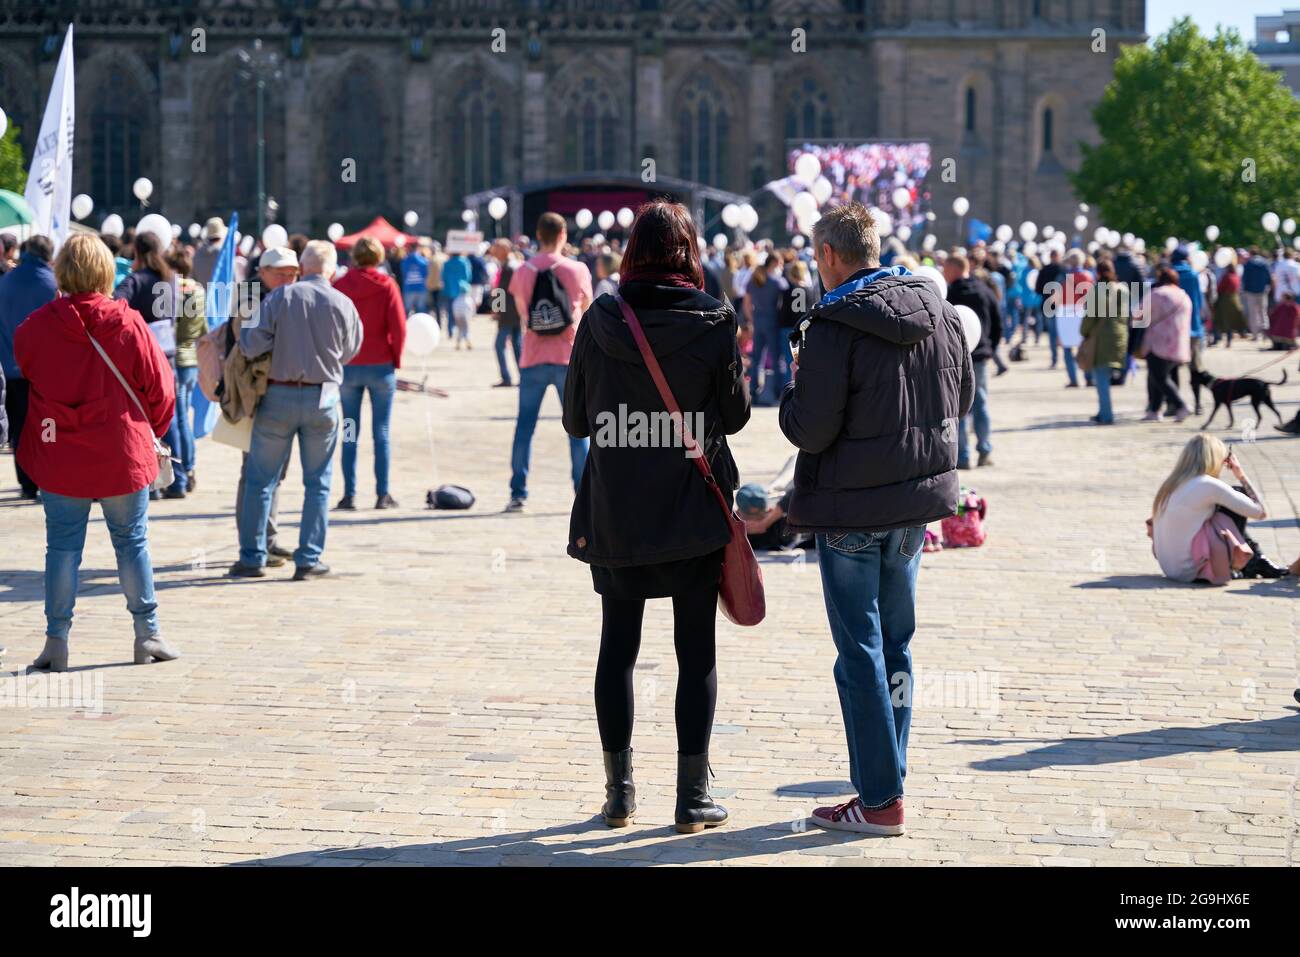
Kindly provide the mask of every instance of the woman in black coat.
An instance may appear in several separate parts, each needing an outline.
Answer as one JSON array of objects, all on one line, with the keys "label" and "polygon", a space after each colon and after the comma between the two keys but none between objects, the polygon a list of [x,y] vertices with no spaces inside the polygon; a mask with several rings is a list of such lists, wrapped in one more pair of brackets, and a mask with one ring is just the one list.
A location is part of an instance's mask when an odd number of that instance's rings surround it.
[{"label": "woman in black coat", "polygon": [[[636,810],[630,746],[633,717],[633,678],[646,599],[672,597],[674,610],[674,641],[679,668],[675,710],[678,741],[677,830],[687,833],[726,823],[728,813],[708,797],[708,748],[716,698],[715,625],[723,549],[731,536],[726,518],[672,425],[616,298],[607,294],[594,301],[579,326],[567,375],[563,423],[571,436],[593,440],[572,512],[568,553],[591,566],[594,588],[602,597],[603,623],[595,686],[595,700],[607,780],[603,814],[609,826],[625,826]],[[640,209],[622,260],[620,295],[634,311],[693,435],[698,441],[729,504],[739,475],[725,439],[749,421],[750,405],[736,339],[737,323],[732,307],[706,294],[693,221],[682,205],[658,200]]]}]

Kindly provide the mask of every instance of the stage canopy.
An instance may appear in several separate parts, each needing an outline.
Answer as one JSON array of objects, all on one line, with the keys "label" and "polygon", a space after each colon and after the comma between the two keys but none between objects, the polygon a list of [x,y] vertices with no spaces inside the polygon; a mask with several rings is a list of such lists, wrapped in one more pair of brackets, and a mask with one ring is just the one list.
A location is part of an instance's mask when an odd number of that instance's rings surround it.
[{"label": "stage canopy", "polygon": [[368,226],[354,233],[342,236],[335,244],[339,249],[349,249],[353,246],[363,237],[369,237],[377,240],[386,248],[404,245],[408,239],[407,235],[398,230],[382,216],[377,216]]}]

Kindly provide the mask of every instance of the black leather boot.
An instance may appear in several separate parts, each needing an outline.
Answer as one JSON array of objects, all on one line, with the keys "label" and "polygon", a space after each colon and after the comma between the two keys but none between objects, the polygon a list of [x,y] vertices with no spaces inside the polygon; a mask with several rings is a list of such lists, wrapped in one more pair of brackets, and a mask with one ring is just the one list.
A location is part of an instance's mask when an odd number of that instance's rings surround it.
[{"label": "black leather boot", "polygon": [[708,792],[708,781],[710,770],[707,752],[696,755],[678,754],[677,799],[675,814],[676,830],[680,833],[695,833],[707,828],[717,827],[727,823],[729,816],[727,810],[714,802]]},{"label": "black leather boot", "polygon": [[631,759],[633,751],[629,748],[619,752],[603,752],[606,781],[606,800],[602,810],[606,824],[611,827],[625,827],[633,818],[636,810],[635,793]]},{"label": "black leather boot", "polygon": [[1288,568],[1274,563],[1264,555],[1258,544],[1248,538],[1247,543],[1253,550],[1254,554],[1241,569],[1241,577],[1245,579],[1261,578],[1266,579],[1278,579],[1288,575]]}]

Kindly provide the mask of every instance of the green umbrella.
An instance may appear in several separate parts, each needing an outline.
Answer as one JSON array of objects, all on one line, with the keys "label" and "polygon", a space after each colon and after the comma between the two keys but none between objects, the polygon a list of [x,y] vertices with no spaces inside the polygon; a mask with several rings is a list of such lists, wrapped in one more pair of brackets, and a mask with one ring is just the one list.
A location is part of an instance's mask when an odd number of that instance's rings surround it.
[{"label": "green umbrella", "polygon": [[9,226],[30,224],[34,219],[34,214],[23,196],[8,190],[0,189],[0,228]]}]

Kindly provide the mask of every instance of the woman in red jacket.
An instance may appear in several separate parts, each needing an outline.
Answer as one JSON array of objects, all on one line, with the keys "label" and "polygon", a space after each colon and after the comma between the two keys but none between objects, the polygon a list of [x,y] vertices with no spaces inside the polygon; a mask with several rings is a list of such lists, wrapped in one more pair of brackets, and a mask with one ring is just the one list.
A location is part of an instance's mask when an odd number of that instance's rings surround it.
[{"label": "woman in red jacket", "polygon": [[368,237],[358,241],[351,251],[353,265],[334,287],[349,297],[357,308],[363,327],[362,348],[345,368],[340,397],[343,416],[342,463],[344,478],[344,495],[335,508],[342,510],[355,510],[357,443],[363,397],[369,391],[372,408],[372,433],[375,449],[376,509],[394,508],[397,504],[389,492],[389,475],[391,460],[389,429],[393,399],[396,391],[396,370],[400,365],[406,330],[406,314],[398,286],[394,279],[377,268],[384,258],[383,246],[377,241]]},{"label": "woman in red jacket", "polygon": [[[46,519],[47,545],[45,580],[46,644],[32,667],[65,672],[78,575],[92,503],[98,499],[116,552],[120,581],[135,625],[134,661],[139,664],[179,657],[159,634],[147,532],[148,491],[158,472],[153,438],[165,435],[174,411],[174,379],[170,365],[141,315],[124,301],[109,299],[114,283],[113,255],[96,235],[70,236],[55,259],[55,275],[63,295],[35,311],[17,328],[14,338],[15,357],[30,386],[29,412],[19,453],[20,464],[40,488]],[[132,398],[91,342],[93,337],[131,388]]]}]

